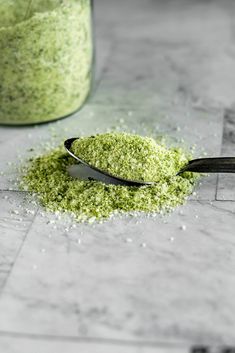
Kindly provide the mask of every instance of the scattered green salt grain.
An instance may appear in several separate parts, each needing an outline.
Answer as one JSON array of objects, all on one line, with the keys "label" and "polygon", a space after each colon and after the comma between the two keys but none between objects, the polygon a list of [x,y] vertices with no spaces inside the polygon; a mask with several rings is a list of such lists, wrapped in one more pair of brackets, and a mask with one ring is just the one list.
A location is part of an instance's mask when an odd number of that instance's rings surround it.
[{"label": "scattered green salt grain", "polygon": [[101,169],[124,178],[147,181],[157,181],[153,186],[134,187],[106,184],[99,181],[75,179],[69,175],[68,170],[75,162],[73,158],[68,155],[63,146],[53,149],[49,153],[36,158],[31,158],[29,166],[25,170],[21,185],[23,189],[37,194],[41,203],[47,210],[55,212],[71,212],[78,221],[92,221],[105,219],[117,213],[130,212],[162,213],[170,210],[184,203],[192,191],[198,176],[192,173],[185,173],[180,176],[176,176],[177,171],[192,157],[181,148],[169,148],[158,144],[151,138],[124,133],[107,133],[78,139],[73,145],[74,152],[89,163]]}]

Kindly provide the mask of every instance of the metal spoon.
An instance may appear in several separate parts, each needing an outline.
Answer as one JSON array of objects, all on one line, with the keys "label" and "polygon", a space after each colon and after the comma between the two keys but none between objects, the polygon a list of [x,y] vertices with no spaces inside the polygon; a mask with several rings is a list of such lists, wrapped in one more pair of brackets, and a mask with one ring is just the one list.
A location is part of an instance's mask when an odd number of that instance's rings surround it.
[{"label": "metal spoon", "polygon": [[[185,172],[210,173],[235,173],[235,157],[217,157],[213,158],[204,158],[196,159],[189,161],[187,165],[182,168],[176,175],[179,175]],[[111,182],[113,181],[115,185],[116,184],[124,185],[129,186],[141,186],[154,185],[155,182],[148,181],[150,182],[132,180],[128,180],[111,174],[105,171],[103,171],[88,163],[83,160],[78,156],[74,155],[74,154],[71,150],[72,143],[79,138],[70,138],[64,142],[65,148],[70,155],[78,161],[84,165],[95,171],[101,176],[105,176],[109,177]]]}]

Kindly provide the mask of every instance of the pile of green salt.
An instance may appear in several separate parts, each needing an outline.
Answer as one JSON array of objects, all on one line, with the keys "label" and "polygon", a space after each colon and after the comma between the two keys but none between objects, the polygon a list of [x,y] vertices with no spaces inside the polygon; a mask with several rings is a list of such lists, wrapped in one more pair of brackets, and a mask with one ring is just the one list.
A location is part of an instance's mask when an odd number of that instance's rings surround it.
[{"label": "pile of green salt", "polygon": [[154,139],[126,133],[106,133],[90,137],[84,137],[74,142],[72,148],[74,152],[87,162],[110,173],[124,178],[145,181],[153,181],[157,182],[152,186],[133,187],[107,184],[93,180],[80,180],[69,175],[68,168],[75,164],[75,160],[67,154],[62,145],[45,155],[31,159],[30,164],[25,171],[22,182],[22,187],[26,190],[37,193],[41,204],[49,211],[71,212],[78,221],[101,220],[109,217],[116,213],[145,212],[150,213],[167,212],[184,203],[192,191],[198,176],[188,172],[176,177],[176,174],[192,157],[181,148],[167,148],[166,146],[157,144]]}]

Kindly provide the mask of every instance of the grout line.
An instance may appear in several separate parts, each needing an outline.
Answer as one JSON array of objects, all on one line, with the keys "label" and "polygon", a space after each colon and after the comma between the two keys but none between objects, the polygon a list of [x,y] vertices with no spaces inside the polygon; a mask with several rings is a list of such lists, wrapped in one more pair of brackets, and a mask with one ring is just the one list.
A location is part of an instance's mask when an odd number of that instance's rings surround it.
[{"label": "grout line", "polygon": [[19,247],[13,262],[8,273],[8,274],[3,281],[3,282],[0,288],[0,298],[2,294],[10,276],[12,272],[18,257],[21,252],[22,249],[24,245],[28,235],[31,229],[35,219],[38,213],[38,210],[40,209],[37,209],[30,225],[26,232],[24,237],[22,241],[20,246]]},{"label": "grout line", "polygon": [[215,196],[215,201],[218,201],[218,196],[217,198],[218,193],[219,181],[219,176],[217,173],[216,181]]},{"label": "grout line", "polygon": [[233,199],[217,199],[214,201],[219,202],[235,202],[235,200]]},{"label": "grout line", "polygon": [[154,347],[177,348],[186,348],[190,347],[190,343],[186,342],[182,342],[152,341],[142,341],[127,339],[128,340],[120,339],[105,338],[93,337],[89,337],[67,336],[62,336],[50,335],[40,334],[28,333],[8,331],[0,331],[0,337],[4,337],[19,338],[23,339],[26,338],[34,340],[39,340],[54,341],[73,342],[82,343],[97,344],[95,343],[102,344],[108,344],[128,346],[143,346]]},{"label": "grout line", "polygon": [[221,202],[235,202],[234,198],[233,200],[227,199],[214,199],[210,200],[206,199],[196,199],[198,200],[194,199],[196,200],[188,200],[186,204],[185,205],[188,203],[193,202],[199,202],[197,203],[205,202],[203,203],[207,202],[205,203],[218,202],[216,203]]}]

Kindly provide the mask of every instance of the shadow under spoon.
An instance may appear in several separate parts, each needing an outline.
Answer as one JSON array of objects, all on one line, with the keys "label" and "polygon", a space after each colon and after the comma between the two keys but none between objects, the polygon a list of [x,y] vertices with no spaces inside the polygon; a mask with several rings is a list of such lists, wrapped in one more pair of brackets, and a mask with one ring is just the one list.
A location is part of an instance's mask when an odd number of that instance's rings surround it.
[{"label": "shadow under spoon", "polygon": [[[235,173],[235,157],[213,157],[209,158],[205,158],[195,159],[188,162],[183,168],[176,174],[179,175],[185,172],[206,173]],[[155,182],[148,181],[150,182],[132,180],[126,179],[113,175],[106,171],[101,170],[92,165],[91,165],[78,156],[77,156],[72,152],[71,148],[74,141],[80,138],[71,138],[64,141],[64,146],[67,152],[76,160],[97,173],[97,175],[101,181],[104,177],[108,178],[108,182],[115,184],[129,186],[143,186],[154,185]]]}]

